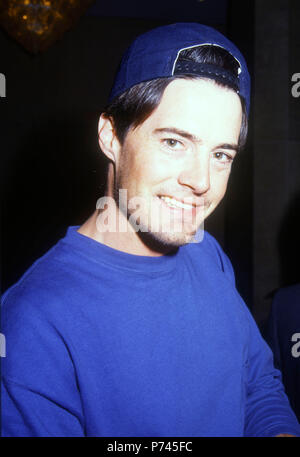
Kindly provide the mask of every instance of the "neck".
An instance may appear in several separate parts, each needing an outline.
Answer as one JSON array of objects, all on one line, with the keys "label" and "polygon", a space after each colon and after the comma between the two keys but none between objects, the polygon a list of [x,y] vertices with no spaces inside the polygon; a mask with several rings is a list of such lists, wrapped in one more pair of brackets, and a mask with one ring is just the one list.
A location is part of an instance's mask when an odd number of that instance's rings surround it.
[{"label": "neck", "polygon": [[105,196],[108,202],[107,207],[102,203],[106,202],[100,199],[100,205],[97,203],[97,209],[99,206],[102,208],[96,210],[90,217],[78,230],[78,232],[95,240],[107,246],[120,251],[135,255],[156,257],[164,255],[170,252],[173,249],[169,247],[164,247],[157,245],[145,234],[136,232],[119,208],[114,197],[115,179],[115,169],[112,163],[110,163],[108,169],[106,189]]},{"label": "neck", "polygon": [[157,246],[149,240],[147,241],[140,236],[133,228],[119,209],[115,203],[110,216],[110,223],[107,224],[108,217],[105,216],[104,210],[97,209],[83,225],[78,230],[78,232],[112,248],[120,251],[135,255],[156,257],[164,255],[171,251],[170,247],[163,250],[161,246]]}]

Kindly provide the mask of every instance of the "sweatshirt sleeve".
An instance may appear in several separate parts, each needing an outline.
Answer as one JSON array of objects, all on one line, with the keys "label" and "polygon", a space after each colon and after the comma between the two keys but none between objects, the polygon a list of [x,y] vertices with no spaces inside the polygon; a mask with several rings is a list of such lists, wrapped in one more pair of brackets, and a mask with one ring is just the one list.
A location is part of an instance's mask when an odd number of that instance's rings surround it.
[{"label": "sweatshirt sleeve", "polygon": [[1,361],[1,410],[2,414],[1,433],[3,437],[71,437],[84,436],[84,423],[81,405],[80,394],[76,381],[76,371],[72,358],[72,349],[55,324],[55,319],[50,319],[49,313],[45,312],[45,308],[51,308],[51,298],[48,299],[48,306],[44,306],[46,299],[40,295],[37,302],[36,294],[23,294],[21,286],[18,293],[9,293],[2,307],[2,330],[6,339],[6,355]]},{"label": "sweatshirt sleeve", "polygon": [[2,424],[2,437],[77,437],[84,436],[82,427],[78,418],[74,412],[73,413],[61,403],[57,402],[53,396],[49,395],[44,391],[34,390],[26,385],[19,384],[18,382],[4,378],[2,379],[1,394]]},{"label": "sweatshirt sleeve", "polygon": [[273,356],[269,347],[263,339],[257,326],[250,312],[247,309],[248,318],[250,330],[249,335],[249,348],[247,365],[247,389],[245,431],[245,436],[258,437],[270,437],[285,433],[297,436],[300,436],[300,426],[294,413],[291,408],[282,383],[280,371],[274,368],[273,361]]},{"label": "sweatshirt sleeve", "polygon": [[[246,411],[244,435],[250,437],[270,437],[285,433],[300,436],[300,426],[290,404],[282,383],[281,373],[278,369],[274,368],[273,355],[271,350],[262,337],[255,321],[250,311],[241,298],[241,303],[246,315],[246,319],[248,323],[248,357],[246,363]],[[217,241],[210,235],[206,231],[206,237],[209,244],[214,247],[213,251],[217,254],[218,262],[225,275],[235,289],[235,275],[231,262]]]}]

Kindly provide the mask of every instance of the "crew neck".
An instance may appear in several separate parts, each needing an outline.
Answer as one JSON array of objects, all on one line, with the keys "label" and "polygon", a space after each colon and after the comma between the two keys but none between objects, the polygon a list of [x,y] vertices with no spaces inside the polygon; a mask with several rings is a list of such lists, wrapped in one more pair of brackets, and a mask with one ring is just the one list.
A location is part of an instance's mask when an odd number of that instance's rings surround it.
[{"label": "crew neck", "polygon": [[178,257],[182,248],[179,248],[172,253],[156,257],[148,256],[142,256],[128,253],[115,249],[78,232],[79,226],[69,226],[65,236],[61,241],[72,246],[78,252],[96,262],[117,268],[145,272],[158,272],[169,271],[176,268],[177,260]]}]

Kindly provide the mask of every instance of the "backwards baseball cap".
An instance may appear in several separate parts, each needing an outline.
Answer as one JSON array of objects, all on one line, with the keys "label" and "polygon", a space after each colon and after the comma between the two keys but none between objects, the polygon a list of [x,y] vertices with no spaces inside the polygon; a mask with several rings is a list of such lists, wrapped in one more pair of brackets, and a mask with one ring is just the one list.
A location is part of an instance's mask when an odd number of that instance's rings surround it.
[{"label": "backwards baseball cap", "polygon": [[[109,97],[109,102],[130,88],[139,83],[159,78],[168,77],[179,74],[193,74],[223,82],[237,92],[245,99],[247,112],[249,115],[250,101],[250,78],[244,57],[235,45],[219,32],[210,27],[196,23],[177,23],[160,27],[149,31],[137,37],[124,54],[122,59]],[[184,50],[202,45],[214,45],[225,49],[234,57],[238,64],[238,75],[234,77],[232,73],[213,64],[190,62],[178,62],[179,53]]]}]

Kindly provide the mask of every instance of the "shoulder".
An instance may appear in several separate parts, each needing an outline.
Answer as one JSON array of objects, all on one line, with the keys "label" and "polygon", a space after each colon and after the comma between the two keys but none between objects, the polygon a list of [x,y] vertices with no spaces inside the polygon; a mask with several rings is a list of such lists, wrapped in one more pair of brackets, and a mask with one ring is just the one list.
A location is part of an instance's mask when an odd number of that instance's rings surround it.
[{"label": "shoulder", "polygon": [[190,256],[192,260],[197,262],[203,260],[206,264],[208,263],[216,270],[223,272],[230,281],[235,285],[235,280],[234,271],[231,263],[228,257],[222,248],[217,240],[210,234],[206,231],[203,231],[198,243],[191,243],[186,246],[186,251]]},{"label": "shoulder", "polygon": [[2,321],[4,326],[9,322],[17,321],[32,316],[37,319],[39,314],[47,315],[47,313],[61,315],[57,311],[66,302],[66,298],[70,291],[69,285],[74,282],[72,275],[72,268],[70,268],[70,259],[67,261],[64,253],[65,247],[62,239],[45,254],[34,262],[32,266],[26,271],[20,279],[3,294],[2,299]]},{"label": "shoulder", "polygon": [[292,304],[296,304],[300,307],[300,283],[296,284],[279,289],[276,293],[274,297],[274,301],[279,307],[281,303],[286,303],[286,300],[287,301]]},{"label": "shoulder", "polygon": [[280,289],[275,293],[272,304],[272,314],[273,318],[283,321],[297,322],[298,327],[300,324],[300,284],[296,284],[291,286],[285,287]]},{"label": "shoulder", "polygon": [[74,315],[75,309],[72,298],[72,288],[68,287],[71,282],[68,277],[69,269],[63,258],[64,246],[59,242],[34,263],[24,274],[19,281],[6,291],[2,298],[1,321],[2,331],[5,336],[7,355],[5,359],[4,370],[5,374],[8,378],[21,380],[24,373],[30,375],[29,371],[36,371],[43,361],[48,361],[52,357],[62,358],[57,363],[70,364],[68,353],[68,347],[72,341],[72,333],[74,326]]}]

